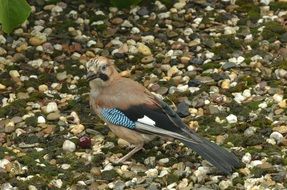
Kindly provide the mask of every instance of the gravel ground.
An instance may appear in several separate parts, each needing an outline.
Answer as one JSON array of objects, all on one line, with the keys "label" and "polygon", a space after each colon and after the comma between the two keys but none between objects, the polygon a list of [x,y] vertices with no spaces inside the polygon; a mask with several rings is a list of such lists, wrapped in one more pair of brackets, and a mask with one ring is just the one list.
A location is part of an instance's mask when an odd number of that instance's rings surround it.
[{"label": "gravel ground", "polygon": [[[121,10],[103,5],[96,5],[88,1],[30,0],[33,12],[28,21],[10,35],[0,34],[0,189],[92,189],[134,189],[138,190],[177,189],[215,190],[238,189],[258,190],[265,189],[286,189],[287,183],[286,178],[287,114],[287,0],[274,1],[270,0],[181,0],[170,5],[165,5],[159,1],[142,4],[129,10]],[[158,139],[145,146],[145,150],[134,155],[129,164],[117,165],[112,162],[126,153],[132,148],[124,141],[115,137],[101,121],[90,111],[88,100],[89,87],[85,77],[85,62],[96,55],[102,55],[113,58],[122,75],[139,81],[152,91],[163,97],[166,102],[173,106],[186,123],[203,136],[233,151],[244,164],[230,176],[223,176],[213,167],[179,142],[166,142]]]}]

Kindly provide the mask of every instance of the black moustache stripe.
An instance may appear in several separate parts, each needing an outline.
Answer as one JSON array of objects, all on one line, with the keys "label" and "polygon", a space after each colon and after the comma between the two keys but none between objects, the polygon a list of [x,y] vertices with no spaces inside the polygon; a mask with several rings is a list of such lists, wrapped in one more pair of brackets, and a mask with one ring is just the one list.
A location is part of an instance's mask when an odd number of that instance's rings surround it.
[{"label": "black moustache stripe", "polygon": [[99,76],[99,78],[103,80],[104,81],[110,80],[109,79],[109,78],[106,74],[100,73]]}]

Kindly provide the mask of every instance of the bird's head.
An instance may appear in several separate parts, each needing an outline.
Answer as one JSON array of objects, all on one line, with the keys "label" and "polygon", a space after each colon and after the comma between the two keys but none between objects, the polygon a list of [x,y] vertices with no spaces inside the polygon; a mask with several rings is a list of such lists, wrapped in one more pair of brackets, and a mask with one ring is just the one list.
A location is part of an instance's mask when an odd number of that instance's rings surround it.
[{"label": "bird's head", "polygon": [[113,60],[107,58],[102,56],[98,56],[96,57],[91,59],[86,63],[87,71],[88,69],[87,80],[91,82],[93,82],[94,81],[98,83],[103,83],[108,82],[113,80],[119,75],[115,67],[114,66]]}]

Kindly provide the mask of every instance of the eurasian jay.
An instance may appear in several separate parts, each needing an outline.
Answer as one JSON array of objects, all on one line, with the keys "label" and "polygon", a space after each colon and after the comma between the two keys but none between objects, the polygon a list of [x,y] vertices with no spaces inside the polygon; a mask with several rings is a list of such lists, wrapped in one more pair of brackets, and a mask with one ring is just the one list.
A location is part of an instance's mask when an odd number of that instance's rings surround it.
[{"label": "eurasian jay", "polygon": [[98,56],[89,60],[87,63],[88,72],[87,77],[91,89],[90,94],[90,104],[92,108],[100,118],[106,122],[108,126],[114,134],[130,143],[135,145],[135,148],[117,162],[124,162],[137,152],[142,149],[144,144],[152,140],[157,136],[162,137],[166,137],[179,140],[185,145],[193,150],[225,174],[230,174],[234,169],[239,167],[240,163],[236,156],[228,151],[198,135],[186,125],[176,113],[164,102],[155,96],[139,83],[127,78],[121,77],[114,65],[112,60],[102,56]]}]

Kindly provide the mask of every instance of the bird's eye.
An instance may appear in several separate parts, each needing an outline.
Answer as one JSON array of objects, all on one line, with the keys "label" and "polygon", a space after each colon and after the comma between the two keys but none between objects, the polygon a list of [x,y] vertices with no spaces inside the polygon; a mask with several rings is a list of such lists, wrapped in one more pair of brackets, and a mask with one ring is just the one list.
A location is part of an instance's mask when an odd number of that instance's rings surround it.
[{"label": "bird's eye", "polygon": [[108,66],[104,65],[102,67],[102,71],[105,71],[107,67]]}]

